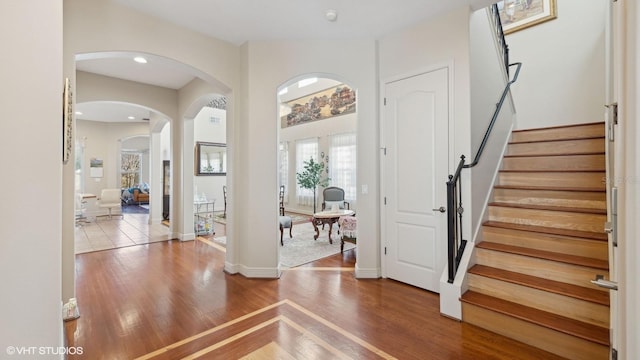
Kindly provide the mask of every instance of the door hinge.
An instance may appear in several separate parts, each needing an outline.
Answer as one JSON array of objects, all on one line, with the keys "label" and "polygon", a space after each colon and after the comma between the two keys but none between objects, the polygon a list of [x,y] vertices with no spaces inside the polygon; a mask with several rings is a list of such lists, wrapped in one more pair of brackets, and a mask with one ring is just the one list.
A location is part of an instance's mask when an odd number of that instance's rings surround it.
[{"label": "door hinge", "polygon": [[615,130],[614,126],[618,124],[618,103],[612,103],[604,106],[610,110],[609,115],[609,119],[610,121],[608,123],[609,127],[608,131],[609,135],[609,141],[614,141],[615,137]]},{"label": "door hinge", "polygon": [[605,223],[604,232],[611,235],[611,240],[614,247],[618,247],[617,234],[617,217],[618,213],[617,209],[618,205],[618,191],[617,187],[611,187],[611,221]]},{"label": "door hinge", "polygon": [[618,358],[618,353],[616,349],[614,348],[612,348],[611,351],[611,359],[613,360],[617,360]]},{"label": "door hinge", "polygon": [[387,252],[387,247],[384,247],[384,253],[386,256]]},{"label": "door hinge", "polygon": [[383,150],[383,155],[385,155],[386,157],[387,153],[387,149],[386,147],[382,147],[379,149]]},{"label": "door hinge", "polygon": [[387,203],[387,199],[388,198],[384,197],[384,205],[388,204]]},{"label": "door hinge", "polygon": [[387,105],[387,101],[386,96],[383,100],[383,105],[386,106]]}]

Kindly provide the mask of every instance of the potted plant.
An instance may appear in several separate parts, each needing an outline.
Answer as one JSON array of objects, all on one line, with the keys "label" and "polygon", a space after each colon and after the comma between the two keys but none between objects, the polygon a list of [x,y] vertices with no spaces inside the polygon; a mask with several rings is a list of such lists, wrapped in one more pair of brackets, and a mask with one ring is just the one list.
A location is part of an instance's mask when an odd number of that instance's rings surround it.
[{"label": "potted plant", "polygon": [[311,157],[309,161],[304,161],[303,163],[304,165],[302,173],[296,173],[297,181],[302,188],[309,189],[313,192],[313,212],[316,213],[316,194],[318,186],[327,186],[330,179],[327,177],[323,177],[322,174],[325,168],[324,162],[317,162]]}]

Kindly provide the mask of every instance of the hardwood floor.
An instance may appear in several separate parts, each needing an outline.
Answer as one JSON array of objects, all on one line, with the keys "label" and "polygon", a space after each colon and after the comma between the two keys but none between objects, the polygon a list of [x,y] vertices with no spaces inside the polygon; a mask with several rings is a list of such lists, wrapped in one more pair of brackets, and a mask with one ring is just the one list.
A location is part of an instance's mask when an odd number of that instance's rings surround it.
[{"label": "hardwood floor", "polygon": [[67,346],[82,346],[84,355],[68,357],[72,359],[170,359],[193,358],[218,359],[321,359],[349,358],[358,359],[392,358],[403,359],[560,359],[553,355],[473,326],[440,316],[438,295],[387,279],[356,280],[353,271],[356,253],[352,250],[283,272],[281,279],[251,279],[223,272],[224,253],[200,240],[187,242],[169,241],[76,255],[77,295],[81,318],[65,323]]}]

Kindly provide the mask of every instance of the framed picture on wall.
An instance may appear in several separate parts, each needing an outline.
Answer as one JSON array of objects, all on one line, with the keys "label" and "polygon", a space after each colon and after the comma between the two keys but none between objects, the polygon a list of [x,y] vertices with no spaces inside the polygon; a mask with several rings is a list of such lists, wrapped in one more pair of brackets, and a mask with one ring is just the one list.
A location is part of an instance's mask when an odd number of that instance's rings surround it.
[{"label": "framed picture on wall", "polygon": [[281,128],[284,128],[339,116],[356,112],[356,92],[344,84],[342,84],[293,100],[281,104],[281,108],[286,109],[285,114],[281,116]]},{"label": "framed picture on wall", "polygon": [[205,142],[197,142],[195,149],[195,176],[208,175],[215,175],[222,176],[226,175],[227,164],[226,163],[226,144]]},{"label": "framed picture on wall", "polygon": [[73,109],[72,104],[73,104],[71,84],[69,78],[65,78],[63,89],[63,103],[62,126],[62,135],[63,139],[62,144],[62,160],[63,164],[67,164],[70,158],[73,144]]},{"label": "framed picture on wall", "polygon": [[503,28],[505,35],[548,21],[556,18],[556,0],[504,0],[496,2],[498,7]]}]

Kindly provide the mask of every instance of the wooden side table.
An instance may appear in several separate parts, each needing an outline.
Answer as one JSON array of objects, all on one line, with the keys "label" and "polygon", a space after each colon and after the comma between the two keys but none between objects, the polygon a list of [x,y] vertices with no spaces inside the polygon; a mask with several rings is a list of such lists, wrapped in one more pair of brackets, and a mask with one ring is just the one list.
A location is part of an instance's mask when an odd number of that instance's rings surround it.
[{"label": "wooden side table", "polygon": [[329,225],[329,229],[328,238],[331,245],[332,243],[332,237],[331,239],[332,231],[332,224],[337,222],[341,216],[350,216],[356,213],[352,210],[339,210],[333,211],[329,210],[327,211],[322,211],[314,214],[311,220],[314,227],[315,232],[314,239],[316,241],[319,236],[319,230],[318,225],[322,225],[325,224]]}]

